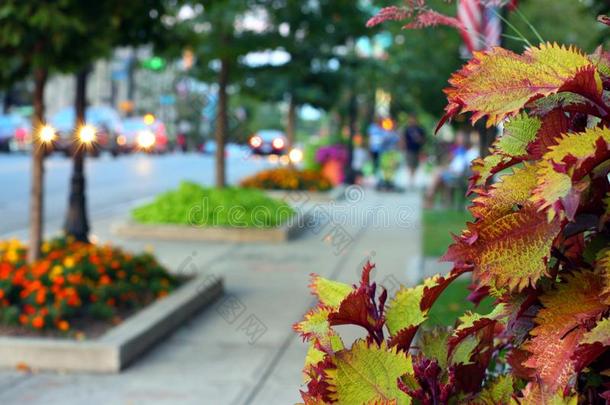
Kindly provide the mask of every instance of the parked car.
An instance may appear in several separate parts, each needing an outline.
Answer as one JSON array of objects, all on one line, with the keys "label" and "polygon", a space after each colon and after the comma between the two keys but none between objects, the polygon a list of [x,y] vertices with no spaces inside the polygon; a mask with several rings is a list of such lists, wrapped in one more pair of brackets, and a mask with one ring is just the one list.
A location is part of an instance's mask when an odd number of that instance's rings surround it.
[{"label": "parked car", "polygon": [[[121,123],[119,113],[111,107],[107,106],[94,106],[86,108],[85,118],[86,124],[93,126],[95,129],[94,153],[104,150],[116,154],[118,150],[117,145],[117,139],[121,131]],[[75,146],[74,143],[75,131],[74,127],[75,117],[75,112],[73,107],[68,107],[61,110],[52,117],[49,122],[57,132],[55,141],[53,143],[53,150],[61,151],[67,155],[71,155]]]},{"label": "parked car", "polygon": [[249,145],[253,153],[265,155],[276,154],[283,154],[287,152],[288,142],[287,144],[287,139],[283,132],[278,130],[260,130],[253,135],[249,140]]},{"label": "parked car", "polygon": [[164,123],[156,118],[152,124],[147,124],[142,116],[125,118],[122,123],[122,131],[117,139],[117,143],[120,153],[129,153],[137,151],[143,151],[151,153],[164,153],[168,151],[168,139]]},{"label": "parked car", "polygon": [[6,115],[0,115],[0,151],[8,152],[23,151],[29,150],[31,146],[31,124],[27,119],[17,114],[10,114]]}]

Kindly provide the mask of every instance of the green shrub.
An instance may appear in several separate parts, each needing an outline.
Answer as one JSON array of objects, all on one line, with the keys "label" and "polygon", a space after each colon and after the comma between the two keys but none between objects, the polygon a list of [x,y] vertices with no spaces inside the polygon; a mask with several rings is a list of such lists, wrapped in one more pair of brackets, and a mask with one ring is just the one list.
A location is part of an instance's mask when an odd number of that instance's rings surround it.
[{"label": "green shrub", "polygon": [[204,187],[191,182],[182,182],[177,189],[161,194],[151,203],[135,208],[132,212],[132,217],[136,222],[151,224],[180,224],[196,226],[220,226],[264,228],[276,226],[284,222],[294,215],[294,211],[289,205],[282,201],[268,197],[265,193],[259,190],[252,189],[232,188],[219,189]]}]

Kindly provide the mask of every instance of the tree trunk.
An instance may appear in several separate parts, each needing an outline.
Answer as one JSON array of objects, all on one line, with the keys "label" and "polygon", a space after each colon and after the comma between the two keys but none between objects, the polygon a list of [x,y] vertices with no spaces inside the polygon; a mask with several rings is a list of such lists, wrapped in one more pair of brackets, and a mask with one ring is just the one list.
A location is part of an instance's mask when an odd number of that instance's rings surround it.
[{"label": "tree trunk", "polygon": [[85,145],[80,145],[78,137],[78,131],[85,123],[86,95],[86,86],[89,69],[85,68],[76,75],[75,110],[75,132],[73,162],[73,170],[70,184],[69,205],[65,225],[65,234],[74,238],[79,241],[88,242],[89,225],[87,216],[85,191],[86,185],[84,170],[85,149]]},{"label": "tree trunk", "polygon": [[220,188],[224,188],[226,183],[225,150],[225,144],[228,133],[228,97],[227,90],[229,75],[229,61],[226,59],[222,59],[218,83],[219,87],[218,92],[218,99],[216,123],[215,131],[216,147],[215,159],[216,161],[216,171],[215,175],[216,181],[216,187]]},{"label": "tree trunk", "polygon": [[354,138],[356,134],[357,116],[357,103],[355,91],[350,94],[348,109],[348,156],[345,169],[345,184],[354,184],[355,180],[354,172],[352,166],[353,160]]},{"label": "tree trunk", "polygon": [[40,248],[42,243],[43,229],[44,203],[43,199],[44,191],[44,146],[37,135],[37,131],[41,128],[44,123],[44,91],[48,74],[47,69],[36,69],[34,73],[35,89],[34,87],[33,101],[34,113],[32,119],[33,137],[32,160],[32,179],[30,197],[30,218],[29,241],[28,260],[30,264],[39,259],[40,255]]},{"label": "tree trunk", "polygon": [[293,96],[291,95],[290,97],[287,116],[287,127],[286,131],[287,141],[287,150],[290,151],[295,144],[296,134],[296,104]]},{"label": "tree trunk", "polygon": [[11,85],[6,90],[3,97],[3,106],[2,110],[4,115],[8,114],[12,105],[12,98],[13,100],[12,94],[13,90]]}]

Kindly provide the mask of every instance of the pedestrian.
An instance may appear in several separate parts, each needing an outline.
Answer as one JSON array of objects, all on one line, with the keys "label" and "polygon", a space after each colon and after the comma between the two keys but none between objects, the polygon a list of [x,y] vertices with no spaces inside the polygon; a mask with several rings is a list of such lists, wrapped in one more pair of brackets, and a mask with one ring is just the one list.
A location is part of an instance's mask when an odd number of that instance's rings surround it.
[{"label": "pedestrian", "polygon": [[363,147],[362,143],[362,135],[359,134],[354,137],[354,144],[352,160],[352,168],[354,179],[354,184],[359,185],[363,185],[363,171],[366,164],[369,159],[369,154],[367,150]]},{"label": "pedestrian", "polygon": [[425,130],[421,127],[415,114],[410,114],[408,118],[408,124],[405,130],[404,135],[406,153],[406,157],[409,181],[410,187],[414,186],[416,172],[419,165],[420,155],[426,140]]},{"label": "pedestrian", "polygon": [[384,141],[386,133],[382,127],[380,119],[376,119],[375,122],[371,123],[368,128],[369,145],[369,149],[371,157],[373,163],[373,167],[374,173],[377,173],[379,166],[379,161],[380,155],[383,150]]}]

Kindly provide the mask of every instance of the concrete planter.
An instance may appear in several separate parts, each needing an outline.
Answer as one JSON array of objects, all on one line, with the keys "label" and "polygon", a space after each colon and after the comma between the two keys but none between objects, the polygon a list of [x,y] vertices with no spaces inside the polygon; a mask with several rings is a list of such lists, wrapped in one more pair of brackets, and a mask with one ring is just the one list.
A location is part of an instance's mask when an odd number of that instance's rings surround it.
[{"label": "concrete planter", "polygon": [[112,231],[118,236],[127,238],[186,241],[244,242],[275,243],[285,242],[297,235],[304,226],[304,216],[298,212],[283,225],[271,228],[207,227],[200,227],[185,225],[163,224],[140,224],[132,221],[115,225]]},{"label": "concrete planter", "polygon": [[0,337],[0,367],[14,368],[21,363],[38,370],[110,373],[117,373],[167,335],[174,331],[177,327],[199,310],[212,302],[223,293],[222,279],[211,276],[201,275],[192,279],[165,298],[153,303],[96,339],[81,341],[52,338],[36,338]]},{"label": "concrete planter", "polygon": [[322,203],[342,200],[345,196],[345,188],[341,186],[338,186],[328,191],[303,191],[281,190],[265,190],[265,193],[270,197],[282,200],[290,204],[299,205],[309,202],[316,203]]}]

